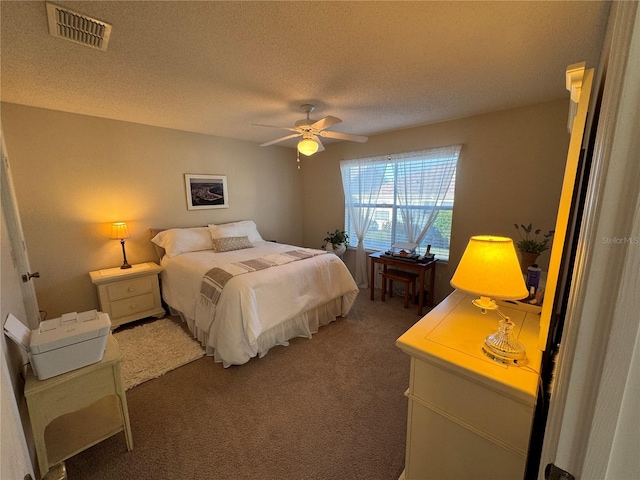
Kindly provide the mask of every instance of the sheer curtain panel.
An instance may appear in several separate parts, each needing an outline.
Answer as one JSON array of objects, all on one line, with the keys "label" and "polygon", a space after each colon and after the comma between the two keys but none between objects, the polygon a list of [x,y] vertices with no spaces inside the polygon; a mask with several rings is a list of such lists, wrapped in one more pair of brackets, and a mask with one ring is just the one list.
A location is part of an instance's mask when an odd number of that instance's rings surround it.
[{"label": "sheer curtain panel", "polygon": [[376,209],[379,193],[384,180],[388,157],[378,157],[373,158],[342,161],[340,165],[345,199],[345,206],[349,213],[358,241],[356,252],[355,277],[356,282],[360,288],[368,288],[367,259],[364,243],[364,239]]}]

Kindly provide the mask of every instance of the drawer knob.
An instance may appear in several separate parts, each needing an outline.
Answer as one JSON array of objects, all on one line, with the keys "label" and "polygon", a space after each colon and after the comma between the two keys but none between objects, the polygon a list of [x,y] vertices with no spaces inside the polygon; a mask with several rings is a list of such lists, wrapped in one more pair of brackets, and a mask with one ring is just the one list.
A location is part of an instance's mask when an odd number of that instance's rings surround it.
[{"label": "drawer knob", "polygon": [[137,304],[130,304],[129,308],[132,310],[137,308]]},{"label": "drawer knob", "polygon": [[134,292],[135,290],[135,288],[130,286],[129,288],[128,286],[128,292]]}]

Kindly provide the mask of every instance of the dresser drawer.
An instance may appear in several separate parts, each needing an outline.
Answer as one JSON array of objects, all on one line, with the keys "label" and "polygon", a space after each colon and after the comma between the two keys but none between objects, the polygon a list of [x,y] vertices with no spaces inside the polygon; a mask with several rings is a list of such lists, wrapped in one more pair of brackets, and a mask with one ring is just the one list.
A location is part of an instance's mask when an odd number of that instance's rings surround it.
[{"label": "dresser drawer", "polygon": [[534,408],[534,398],[531,405],[527,405],[471,379],[417,358],[412,358],[409,397],[447,418],[501,444],[505,447],[526,456]]},{"label": "dresser drawer", "polygon": [[407,462],[405,467],[405,480],[433,480],[456,479],[491,480],[499,479],[512,480],[522,479],[526,463],[526,455],[505,449],[475,432],[464,427],[415,401],[409,401],[408,410]]},{"label": "dresser drawer", "polygon": [[143,277],[120,281],[107,285],[107,292],[109,301],[112,302],[122,299],[140,295],[147,293],[152,293],[154,282],[157,282],[157,277],[146,276]]},{"label": "dresser drawer", "polygon": [[113,320],[125,316],[154,309],[155,304],[154,297],[155,296],[151,293],[146,294],[111,302],[110,306],[111,308],[111,316]]}]

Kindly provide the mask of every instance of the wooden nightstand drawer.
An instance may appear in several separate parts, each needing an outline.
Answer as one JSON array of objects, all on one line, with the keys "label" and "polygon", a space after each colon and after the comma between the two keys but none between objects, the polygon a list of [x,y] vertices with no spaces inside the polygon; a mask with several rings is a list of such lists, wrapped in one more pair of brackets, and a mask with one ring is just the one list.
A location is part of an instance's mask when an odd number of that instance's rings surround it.
[{"label": "wooden nightstand drawer", "polygon": [[155,263],[149,262],[142,264],[135,264],[129,269],[115,268],[90,272],[91,280],[96,286],[101,310],[111,316],[112,330],[125,323],[151,316],[159,318],[165,315],[161,300],[158,275],[163,269]]},{"label": "wooden nightstand drawer", "polygon": [[155,276],[151,277],[147,276],[147,277],[136,278],[134,279],[116,282],[107,286],[108,297],[111,302],[147,293],[151,293],[155,282],[157,281]]},{"label": "wooden nightstand drawer", "polygon": [[112,319],[117,319],[121,317],[149,310],[153,309],[155,304],[153,293],[146,294],[111,302],[111,307]]}]

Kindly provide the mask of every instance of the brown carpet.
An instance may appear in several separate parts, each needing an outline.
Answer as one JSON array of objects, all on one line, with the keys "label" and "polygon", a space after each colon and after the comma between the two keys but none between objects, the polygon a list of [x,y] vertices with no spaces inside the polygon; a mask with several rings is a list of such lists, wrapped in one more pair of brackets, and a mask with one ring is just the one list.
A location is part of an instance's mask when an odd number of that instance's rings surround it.
[{"label": "brown carpet", "polygon": [[246,364],[225,369],[207,356],[129,390],[127,396],[134,443],[134,450],[127,453],[123,433],[118,434],[66,461],[69,480],[161,479],[262,480],[397,480],[403,469],[406,425],[407,401],[403,394],[408,387],[409,357],[395,346],[395,340],[418,320],[415,307],[404,310],[401,297],[371,303],[368,290],[362,290],[349,316],[320,329],[312,339],[293,339],[288,347],[274,347],[263,359],[253,359]]}]

